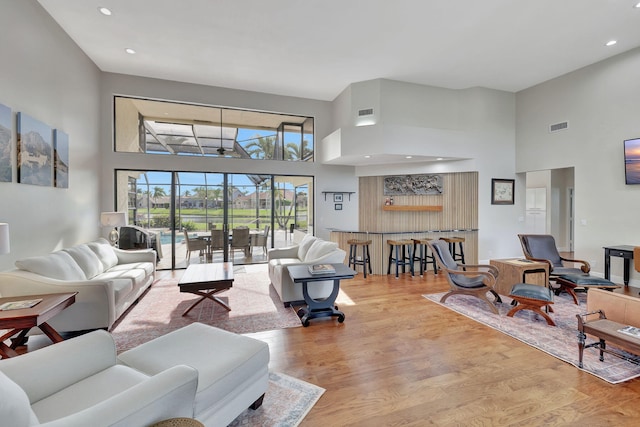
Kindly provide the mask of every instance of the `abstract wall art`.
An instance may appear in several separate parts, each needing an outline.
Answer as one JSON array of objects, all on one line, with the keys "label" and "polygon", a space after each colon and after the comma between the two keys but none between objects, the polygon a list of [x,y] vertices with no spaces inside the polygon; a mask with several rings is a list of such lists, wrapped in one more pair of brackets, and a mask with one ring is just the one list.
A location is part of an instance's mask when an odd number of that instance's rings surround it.
[{"label": "abstract wall art", "polygon": [[443,193],[443,180],[441,175],[435,175],[420,174],[416,175],[412,175],[390,176],[384,177],[384,196],[403,195],[437,195]]}]

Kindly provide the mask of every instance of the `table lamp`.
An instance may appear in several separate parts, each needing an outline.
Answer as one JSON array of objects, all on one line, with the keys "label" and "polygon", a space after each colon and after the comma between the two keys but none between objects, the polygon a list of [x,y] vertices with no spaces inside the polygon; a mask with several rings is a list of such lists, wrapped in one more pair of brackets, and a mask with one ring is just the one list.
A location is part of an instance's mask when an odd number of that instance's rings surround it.
[{"label": "table lamp", "polygon": [[113,247],[118,243],[119,237],[119,233],[117,228],[123,226],[127,224],[127,220],[126,213],[122,212],[101,212],[101,225],[105,227],[113,227],[108,237]]},{"label": "table lamp", "polygon": [[9,227],[8,223],[0,223],[0,255],[7,254],[10,252],[10,246]]}]

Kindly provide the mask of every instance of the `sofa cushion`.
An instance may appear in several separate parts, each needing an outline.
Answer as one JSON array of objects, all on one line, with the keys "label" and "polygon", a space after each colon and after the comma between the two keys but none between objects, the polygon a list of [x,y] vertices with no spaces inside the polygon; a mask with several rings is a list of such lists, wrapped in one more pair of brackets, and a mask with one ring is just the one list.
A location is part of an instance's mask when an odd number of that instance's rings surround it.
[{"label": "sofa cushion", "polygon": [[15,264],[17,268],[47,277],[60,280],[86,280],[85,274],[68,252],[58,251],[44,256],[31,257],[16,261]]},{"label": "sofa cushion", "polygon": [[312,245],[317,239],[314,235],[306,234],[301,241],[298,246],[298,259],[300,260],[304,260],[309,249]]},{"label": "sofa cushion", "polygon": [[35,416],[32,412],[28,398],[24,390],[4,374],[0,371],[0,402],[0,419],[4,427],[26,427],[34,424],[34,420]]},{"label": "sofa cushion", "polygon": [[303,258],[305,262],[313,261],[321,257],[330,253],[339,247],[336,242],[331,242],[317,239],[311,246],[307,252],[305,258]]},{"label": "sofa cushion", "polygon": [[109,269],[110,272],[132,270],[130,269],[144,270],[147,276],[153,275],[155,271],[154,264],[150,262],[138,262],[140,263],[135,263],[119,264]]},{"label": "sofa cushion", "polygon": [[87,245],[97,256],[103,264],[103,271],[107,270],[118,264],[118,258],[109,242],[105,239],[99,239],[93,242],[87,243]]},{"label": "sofa cushion", "polygon": [[136,370],[120,365],[114,365],[91,376],[85,378],[37,402],[33,403],[32,407],[39,419],[43,423],[61,418],[98,404],[119,393],[132,387],[148,378],[148,376]]},{"label": "sofa cushion", "polygon": [[68,253],[69,253],[83,271],[87,279],[90,279],[103,272],[103,264],[95,253],[86,245],[82,244],[63,250]]}]

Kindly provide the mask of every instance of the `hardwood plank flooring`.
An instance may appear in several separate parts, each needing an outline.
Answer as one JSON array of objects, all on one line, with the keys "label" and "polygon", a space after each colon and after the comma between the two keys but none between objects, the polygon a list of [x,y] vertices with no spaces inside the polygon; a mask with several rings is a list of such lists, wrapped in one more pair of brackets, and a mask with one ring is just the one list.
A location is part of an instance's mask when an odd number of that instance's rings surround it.
[{"label": "hardwood plank flooring", "polygon": [[[636,425],[640,419],[639,394],[640,380],[611,385],[570,365],[503,334],[426,300],[421,294],[445,291],[448,287],[444,279],[429,272],[425,277],[402,275],[400,279],[377,275],[343,281],[338,305],[347,315],[342,325],[334,319],[315,319],[308,328],[294,328],[249,334],[270,344],[271,356],[270,368],[316,384],[327,390],[305,419],[302,426],[340,426],[507,425],[557,426],[574,425]],[[626,292],[638,295],[638,288],[628,288]]]}]

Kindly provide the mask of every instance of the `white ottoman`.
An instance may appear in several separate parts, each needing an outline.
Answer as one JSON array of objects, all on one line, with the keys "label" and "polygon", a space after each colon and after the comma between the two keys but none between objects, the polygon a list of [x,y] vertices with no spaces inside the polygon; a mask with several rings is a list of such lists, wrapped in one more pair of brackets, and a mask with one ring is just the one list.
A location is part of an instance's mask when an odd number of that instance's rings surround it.
[{"label": "white ottoman", "polygon": [[194,407],[194,418],[209,426],[226,426],[247,408],[257,409],[261,404],[268,385],[268,376],[269,348],[265,342],[226,331],[199,323],[194,323],[124,352],[117,356],[120,362],[149,375],[153,375],[175,365],[188,365],[198,370],[198,384]]}]

